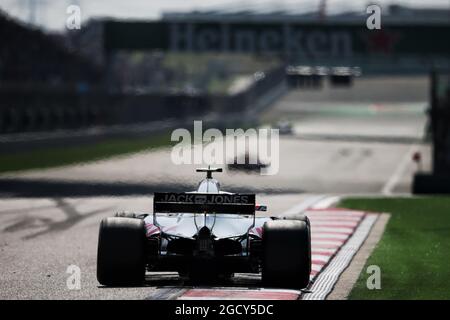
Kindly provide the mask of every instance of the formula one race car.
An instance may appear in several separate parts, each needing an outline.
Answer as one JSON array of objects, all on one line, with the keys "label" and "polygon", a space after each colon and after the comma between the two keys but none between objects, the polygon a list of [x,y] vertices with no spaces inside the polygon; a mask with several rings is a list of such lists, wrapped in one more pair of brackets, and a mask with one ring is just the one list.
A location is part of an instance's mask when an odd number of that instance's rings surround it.
[{"label": "formula one race car", "polygon": [[262,273],[263,286],[301,289],[308,286],[311,272],[311,255],[310,224],[308,218],[303,215],[287,217],[257,217],[254,211],[266,211],[267,207],[255,205],[255,194],[240,194],[221,191],[219,182],[211,177],[213,172],[222,172],[222,169],[209,169],[196,169],[207,174],[206,179],[201,181],[196,191],[183,193],[154,193],[153,214],[120,213],[115,216],[103,219],[100,226],[97,263],[97,278],[100,283],[109,286],[122,285],[129,286],[144,283],[146,271],[174,271],[196,283],[211,279],[231,278],[234,273]]},{"label": "formula one race car", "polygon": [[294,131],[293,128],[292,123],[287,120],[281,120],[276,123],[275,128],[279,130],[279,134],[282,135],[292,135]]}]

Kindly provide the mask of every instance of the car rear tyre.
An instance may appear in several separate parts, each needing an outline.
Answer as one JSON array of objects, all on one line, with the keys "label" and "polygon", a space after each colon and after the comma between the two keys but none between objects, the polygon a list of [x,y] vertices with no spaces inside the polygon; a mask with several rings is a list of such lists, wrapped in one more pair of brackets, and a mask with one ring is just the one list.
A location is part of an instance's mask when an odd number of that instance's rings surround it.
[{"label": "car rear tyre", "polygon": [[262,281],[265,286],[300,289],[308,287],[311,271],[311,251],[310,228],[308,221],[294,220],[275,220],[264,223],[263,243]]},{"label": "car rear tyre", "polygon": [[145,234],[144,221],[140,219],[126,218],[110,217],[102,220],[100,226],[98,247],[97,260],[97,278],[100,283],[107,286],[122,285],[126,286],[142,284],[145,278]]}]

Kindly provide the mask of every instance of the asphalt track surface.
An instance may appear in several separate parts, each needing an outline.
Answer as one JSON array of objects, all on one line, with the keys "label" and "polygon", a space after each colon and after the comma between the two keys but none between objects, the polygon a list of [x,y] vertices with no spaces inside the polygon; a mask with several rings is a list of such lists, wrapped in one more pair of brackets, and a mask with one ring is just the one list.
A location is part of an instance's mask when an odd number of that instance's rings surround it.
[{"label": "asphalt track surface", "polygon": [[[145,286],[137,288],[102,288],[96,281],[96,252],[99,220],[120,211],[152,212],[152,191],[183,191],[194,190],[202,175],[194,173],[195,165],[175,165],[170,161],[170,149],[161,149],[87,164],[44,170],[35,170],[17,174],[0,175],[0,299],[143,299],[151,297],[160,288],[186,285],[173,275],[149,275]],[[390,80],[376,78],[357,81],[352,90],[326,88],[321,91],[292,91],[279,101],[264,117],[268,120],[287,118],[294,124],[294,134],[280,137],[280,171],[274,176],[226,172],[216,175],[225,190],[255,192],[259,203],[269,205],[268,215],[278,215],[318,194],[344,195],[351,194],[409,194],[412,175],[418,168],[411,160],[411,152],[420,151],[424,154],[422,168],[429,168],[429,147],[422,139],[426,122],[427,83],[425,78],[406,78]],[[81,290],[67,289],[67,267],[74,264],[81,268]],[[247,283],[241,285],[258,287],[258,283]]]}]

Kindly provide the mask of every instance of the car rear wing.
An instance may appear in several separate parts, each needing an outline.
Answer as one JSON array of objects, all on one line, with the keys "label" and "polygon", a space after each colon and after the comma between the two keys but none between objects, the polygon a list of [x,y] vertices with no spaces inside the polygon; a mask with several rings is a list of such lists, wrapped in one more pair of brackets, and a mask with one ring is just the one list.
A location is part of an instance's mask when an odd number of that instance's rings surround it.
[{"label": "car rear wing", "polygon": [[231,214],[254,215],[256,210],[255,203],[255,194],[227,194],[193,193],[154,193],[154,205],[153,207],[154,213],[224,213]]}]

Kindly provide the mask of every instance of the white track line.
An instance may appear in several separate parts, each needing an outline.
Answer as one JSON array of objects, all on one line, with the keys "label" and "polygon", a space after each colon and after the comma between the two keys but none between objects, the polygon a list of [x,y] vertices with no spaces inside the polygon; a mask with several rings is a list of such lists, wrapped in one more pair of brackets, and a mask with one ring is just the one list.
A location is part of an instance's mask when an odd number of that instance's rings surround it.
[{"label": "white track line", "polygon": [[402,159],[389,179],[383,187],[381,191],[382,195],[392,195],[392,192],[399,181],[404,174],[407,167],[411,162],[411,156],[413,152],[416,148],[416,145],[411,145],[411,146],[408,150],[404,155]]},{"label": "white track line", "polygon": [[307,198],[303,201],[287,210],[282,214],[282,216],[286,216],[294,214],[302,213],[313,206],[326,197],[325,195],[315,195]]},{"label": "white track line", "polygon": [[311,208],[314,209],[325,209],[330,207],[334,205],[340,201],[340,197],[338,196],[331,196],[323,199],[314,204]]}]

